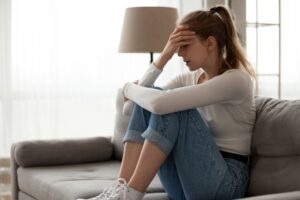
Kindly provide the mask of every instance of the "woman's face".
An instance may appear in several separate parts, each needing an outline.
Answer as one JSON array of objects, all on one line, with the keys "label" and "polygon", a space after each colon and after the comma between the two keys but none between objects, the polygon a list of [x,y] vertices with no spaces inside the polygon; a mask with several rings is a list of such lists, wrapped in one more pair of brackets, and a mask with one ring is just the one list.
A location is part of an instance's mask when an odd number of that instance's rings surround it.
[{"label": "woman's face", "polygon": [[179,47],[178,54],[178,56],[182,57],[187,66],[189,67],[190,71],[193,71],[205,66],[208,58],[208,49],[206,40],[202,40],[198,37],[196,37],[191,44]]}]

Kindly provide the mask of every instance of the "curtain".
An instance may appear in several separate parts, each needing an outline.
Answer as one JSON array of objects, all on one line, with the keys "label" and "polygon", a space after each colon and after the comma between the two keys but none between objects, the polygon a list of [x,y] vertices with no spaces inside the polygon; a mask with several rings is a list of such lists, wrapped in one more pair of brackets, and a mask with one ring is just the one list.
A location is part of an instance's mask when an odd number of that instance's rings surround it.
[{"label": "curtain", "polygon": [[[1,41],[8,41],[7,45],[2,45],[0,53],[6,59],[1,65],[1,69],[0,134],[0,157],[9,155],[10,145],[14,142],[25,140],[40,139],[79,138],[93,136],[109,136],[113,135],[115,112],[115,100],[117,89],[123,86],[128,81],[134,81],[141,77],[148,67],[150,58],[149,54],[118,54],[118,48],[124,13],[126,7],[137,6],[164,6],[179,7],[179,0],[166,0],[162,1],[144,0],[112,0],[108,1],[90,0],[0,0],[9,4],[1,4],[3,10],[8,11],[7,15],[1,15],[0,24],[5,25],[7,32],[0,34]],[[160,76],[156,83],[158,85],[163,84],[176,75],[185,71],[179,58],[175,57],[167,66],[164,73]]]},{"label": "curtain", "polygon": [[298,22],[300,15],[298,9],[300,6],[300,2],[296,0],[281,0],[281,11],[282,15],[281,20],[281,63],[282,67],[281,68],[282,86],[281,91],[282,89],[282,99],[300,99],[300,81],[299,77],[300,71],[300,59],[299,55],[300,49],[300,42],[299,38],[300,32],[300,25]]},{"label": "curtain", "polygon": [[256,0],[258,1],[247,0],[246,3],[247,8],[246,11],[248,28],[247,26],[247,49],[250,60],[256,68],[258,77],[257,80],[258,88],[257,92],[259,96],[265,96],[274,98],[278,98],[294,100],[300,98],[299,75],[300,71],[299,65],[300,61],[299,54],[299,48],[300,44],[299,40],[300,26],[297,20],[300,16],[298,10],[300,3],[298,0]]}]

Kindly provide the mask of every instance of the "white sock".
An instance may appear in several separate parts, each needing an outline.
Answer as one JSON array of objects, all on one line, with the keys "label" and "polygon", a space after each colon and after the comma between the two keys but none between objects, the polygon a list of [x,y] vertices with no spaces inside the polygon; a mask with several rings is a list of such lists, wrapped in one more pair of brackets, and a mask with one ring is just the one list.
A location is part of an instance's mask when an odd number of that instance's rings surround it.
[{"label": "white sock", "polygon": [[127,192],[128,200],[142,200],[145,194],[146,193],[142,193],[136,190],[135,189],[128,186],[129,193],[128,191],[128,194]]}]

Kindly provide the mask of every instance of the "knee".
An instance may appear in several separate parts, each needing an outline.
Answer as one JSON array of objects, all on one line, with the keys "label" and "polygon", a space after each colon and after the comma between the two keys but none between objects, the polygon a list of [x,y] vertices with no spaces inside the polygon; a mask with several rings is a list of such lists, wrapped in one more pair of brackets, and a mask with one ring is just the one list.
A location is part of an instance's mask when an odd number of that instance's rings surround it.
[{"label": "knee", "polygon": [[[178,113],[170,113],[161,115],[157,114],[151,113],[150,121],[149,123],[150,127],[156,127],[157,130],[161,131],[165,129],[167,128],[165,127],[171,126],[173,130],[174,129],[179,129],[180,113],[176,112]],[[158,128],[159,127],[161,128]]]}]

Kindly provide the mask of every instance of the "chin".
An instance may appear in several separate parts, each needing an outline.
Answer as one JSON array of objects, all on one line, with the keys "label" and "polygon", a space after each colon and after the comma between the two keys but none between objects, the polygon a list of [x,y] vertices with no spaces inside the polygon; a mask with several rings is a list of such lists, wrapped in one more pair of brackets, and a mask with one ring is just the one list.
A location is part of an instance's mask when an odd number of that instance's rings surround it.
[{"label": "chin", "polygon": [[191,71],[195,71],[199,69],[200,68],[202,67],[200,67],[196,66],[198,67],[194,66],[188,66],[189,70]]}]

